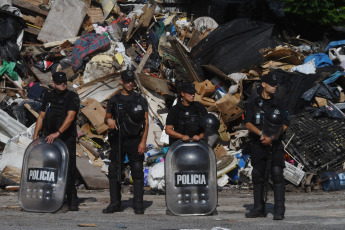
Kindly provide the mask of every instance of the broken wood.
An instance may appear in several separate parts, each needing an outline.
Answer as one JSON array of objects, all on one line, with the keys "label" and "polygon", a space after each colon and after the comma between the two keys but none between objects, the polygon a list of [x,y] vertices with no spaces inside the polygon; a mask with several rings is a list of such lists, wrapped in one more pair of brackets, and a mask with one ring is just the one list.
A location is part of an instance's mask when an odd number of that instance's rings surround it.
[{"label": "broken wood", "polygon": [[142,85],[146,88],[153,91],[158,93],[162,95],[167,95],[174,96],[174,94],[170,91],[167,80],[158,78],[157,77],[153,77],[149,75],[145,74],[138,74],[138,76],[140,80]]},{"label": "broken wood", "polygon": [[48,12],[45,11],[40,9],[39,7],[29,3],[29,2],[24,1],[20,0],[13,0],[13,5],[19,7],[17,8],[22,8],[26,10],[32,11],[36,13],[41,15],[46,16],[48,15]]},{"label": "broken wood", "polygon": [[43,45],[44,48],[49,48],[61,45],[62,44],[67,41],[68,41],[72,44],[73,44],[81,37],[79,36],[77,37],[75,37],[62,40],[58,41],[51,42],[45,43]]},{"label": "broken wood", "polygon": [[25,103],[24,105],[25,109],[26,107],[37,119],[39,115],[35,110],[33,110],[29,104]]},{"label": "broken wood", "polygon": [[88,141],[83,139],[83,137],[80,137],[78,140],[80,144],[88,150],[95,158],[96,159],[97,159],[101,156],[100,155],[97,151],[96,152],[93,145],[91,145]]},{"label": "broken wood", "polygon": [[21,95],[23,99],[26,99],[26,97],[23,90],[21,89],[23,88],[14,81],[5,73],[3,75],[15,86],[18,88],[18,91]]},{"label": "broken wood", "polygon": [[131,38],[133,29],[134,29],[136,20],[137,19],[137,15],[135,13],[132,17],[130,24],[129,24],[126,36],[126,41],[127,41]]},{"label": "broken wood", "polygon": [[193,81],[201,82],[201,81],[200,77],[199,77],[189,61],[185,53],[181,47],[181,46],[177,41],[175,37],[169,36],[168,40],[172,46],[179,60],[186,69],[187,72],[193,83]]}]

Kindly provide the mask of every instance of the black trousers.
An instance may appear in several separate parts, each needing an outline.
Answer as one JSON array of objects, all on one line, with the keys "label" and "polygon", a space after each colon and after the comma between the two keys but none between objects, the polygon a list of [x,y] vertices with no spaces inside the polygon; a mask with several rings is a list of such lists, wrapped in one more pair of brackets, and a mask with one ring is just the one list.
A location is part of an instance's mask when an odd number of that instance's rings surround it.
[{"label": "black trousers", "polygon": [[77,178],[76,158],[76,135],[71,134],[68,138],[66,138],[62,139],[66,145],[68,149],[69,153],[69,161],[68,174],[66,190],[67,199],[69,203],[71,203],[73,198],[74,200],[77,196],[77,190],[75,186],[76,176]]},{"label": "black trousers", "polygon": [[272,157],[272,161],[271,166],[279,166],[283,168],[285,168],[284,152],[284,148],[282,143],[280,142],[275,142],[272,147],[268,147],[261,144],[260,141],[255,141],[251,143],[250,149],[251,163],[253,167],[254,168],[259,171],[264,173],[266,169],[270,148],[273,150]]},{"label": "black trousers", "polygon": [[[138,151],[138,147],[141,140],[141,136],[123,137],[122,136],[120,144],[117,134],[110,134],[109,139],[111,146],[110,158],[111,162],[109,166],[109,172],[108,174],[110,191],[111,203],[120,202],[121,198],[121,193],[120,195],[121,187],[121,181],[118,180],[119,176],[118,173],[122,173],[124,163],[125,155],[127,154],[130,162],[129,164],[133,181],[134,189],[134,201],[142,202],[143,198],[144,175],[143,168],[144,155],[139,155]],[[118,162],[118,154],[121,154],[121,162]],[[119,153],[119,144],[121,148],[121,153]]]}]

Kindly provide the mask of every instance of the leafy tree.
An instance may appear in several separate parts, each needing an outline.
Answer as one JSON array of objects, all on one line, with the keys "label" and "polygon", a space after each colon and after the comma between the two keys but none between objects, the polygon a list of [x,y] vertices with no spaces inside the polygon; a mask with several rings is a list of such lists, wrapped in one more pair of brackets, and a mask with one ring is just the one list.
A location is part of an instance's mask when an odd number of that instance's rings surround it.
[{"label": "leafy tree", "polygon": [[313,22],[317,22],[323,25],[334,25],[345,26],[345,5],[344,0],[280,0],[285,4],[284,8],[285,12],[299,15],[303,18],[309,21]]}]

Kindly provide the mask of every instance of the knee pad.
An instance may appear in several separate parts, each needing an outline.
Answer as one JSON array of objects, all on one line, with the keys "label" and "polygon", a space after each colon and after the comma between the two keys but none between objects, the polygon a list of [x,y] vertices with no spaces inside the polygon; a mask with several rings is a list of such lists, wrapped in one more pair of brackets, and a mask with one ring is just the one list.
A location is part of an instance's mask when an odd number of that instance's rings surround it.
[{"label": "knee pad", "polygon": [[131,165],[131,171],[133,180],[138,179],[143,179],[144,177],[143,166],[143,162],[133,162]]},{"label": "knee pad", "polygon": [[274,184],[276,184],[283,183],[285,180],[283,174],[283,168],[280,166],[272,166],[271,173],[272,171],[272,180]]},{"label": "knee pad", "polygon": [[252,178],[253,184],[259,184],[264,183],[264,176],[262,172],[254,167],[252,171]]}]

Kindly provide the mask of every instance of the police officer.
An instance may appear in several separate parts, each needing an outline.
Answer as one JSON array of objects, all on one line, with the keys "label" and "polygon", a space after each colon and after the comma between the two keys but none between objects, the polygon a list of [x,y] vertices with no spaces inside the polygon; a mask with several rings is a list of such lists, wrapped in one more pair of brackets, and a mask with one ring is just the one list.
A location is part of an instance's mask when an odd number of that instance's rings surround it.
[{"label": "police officer", "polygon": [[78,94],[67,89],[67,81],[66,74],[62,72],[57,72],[53,74],[53,82],[52,82],[54,90],[46,93],[43,97],[39,115],[37,120],[33,138],[34,140],[39,136],[47,136],[46,139],[47,143],[53,143],[56,138],[61,139],[67,146],[69,153],[69,164],[67,184],[66,190],[69,210],[72,211],[78,211],[79,201],[78,202],[77,191],[75,186],[76,168],[76,137],[77,133],[76,128],[76,120],[80,105],[80,100]]},{"label": "police officer", "polygon": [[[287,112],[283,102],[274,96],[277,90],[277,78],[275,74],[269,73],[261,77],[261,86],[256,96],[249,99],[246,107],[245,126],[250,131],[251,145],[249,149],[251,156],[251,162],[253,167],[252,178],[254,189],[254,208],[249,212],[245,214],[246,218],[266,217],[264,197],[265,182],[268,178],[266,167],[270,167],[273,184],[274,196],[274,220],[280,220],[284,219],[285,207],[285,182],[283,174],[283,170],[285,167],[283,146],[281,142],[281,136],[285,131],[289,124]],[[283,123],[281,131],[278,135],[280,137],[276,140],[262,132],[263,129],[262,124],[266,113],[273,109],[277,109],[282,112],[283,119]],[[271,164],[267,166],[267,161],[271,162]]]},{"label": "police officer", "polygon": [[107,208],[103,209],[103,213],[111,213],[120,211],[121,203],[121,173],[126,153],[130,161],[130,167],[132,175],[134,188],[133,208],[135,214],[144,214],[143,197],[144,178],[143,167],[144,154],[145,150],[148,132],[148,105],[146,99],[140,94],[134,91],[135,83],[135,79],[134,72],[130,70],[122,71],[120,82],[123,87],[121,91],[109,99],[107,107],[107,112],[105,118],[105,123],[110,127],[109,136],[109,141],[111,145],[109,172],[108,176],[109,180],[110,198],[111,201]]},{"label": "police officer", "polygon": [[204,138],[203,128],[200,125],[200,121],[202,117],[208,114],[207,110],[201,103],[194,101],[195,92],[196,92],[195,88],[192,83],[182,83],[180,87],[180,92],[181,98],[177,102],[170,110],[167,117],[166,122],[166,127],[165,131],[169,136],[169,145],[171,145],[178,140],[181,139],[184,141],[188,141],[191,139],[194,141],[198,141]]}]

